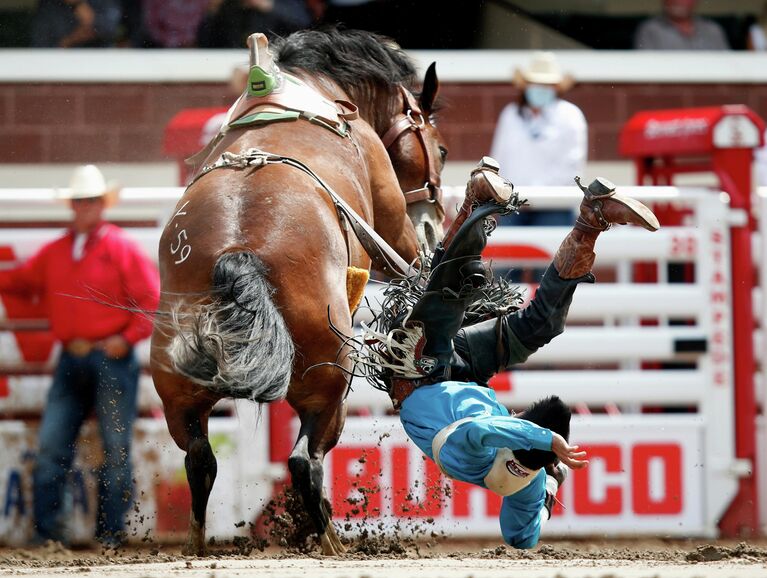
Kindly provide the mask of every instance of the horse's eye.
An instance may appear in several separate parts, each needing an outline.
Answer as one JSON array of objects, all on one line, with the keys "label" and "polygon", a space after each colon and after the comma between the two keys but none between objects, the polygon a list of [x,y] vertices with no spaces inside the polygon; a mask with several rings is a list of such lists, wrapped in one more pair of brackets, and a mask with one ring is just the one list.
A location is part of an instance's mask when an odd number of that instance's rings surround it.
[{"label": "horse's eye", "polygon": [[448,154],[448,150],[443,146],[439,146],[439,150],[441,159],[444,163],[446,161]]}]

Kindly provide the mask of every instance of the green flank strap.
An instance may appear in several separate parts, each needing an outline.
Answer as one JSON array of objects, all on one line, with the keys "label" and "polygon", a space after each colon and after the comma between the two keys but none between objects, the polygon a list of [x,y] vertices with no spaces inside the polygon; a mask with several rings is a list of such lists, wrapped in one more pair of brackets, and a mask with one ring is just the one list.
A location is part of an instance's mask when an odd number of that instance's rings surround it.
[{"label": "green flank strap", "polygon": [[279,112],[259,112],[245,116],[235,121],[231,122],[229,126],[237,128],[249,126],[255,126],[284,121],[294,121],[301,117],[301,113],[296,111],[286,111]]},{"label": "green flank strap", "polygon": [[256,127],[278,122],[294,121],[302,117],[312,123],[332,131],[340,136],[344,137],[348,135],[348,123],[342,122],[337,126],[327,122],[323,119],[312,114],[295,111],[286,110],[279,112],[264,111],[247,115],[230,123],[229,126],[235,128]]}]

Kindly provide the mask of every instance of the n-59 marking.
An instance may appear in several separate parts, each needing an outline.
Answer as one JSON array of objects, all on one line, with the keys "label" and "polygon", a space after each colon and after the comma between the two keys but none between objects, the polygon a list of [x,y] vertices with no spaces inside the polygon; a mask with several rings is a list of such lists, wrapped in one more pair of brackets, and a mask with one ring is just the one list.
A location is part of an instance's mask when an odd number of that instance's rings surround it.
[{"label": "n-59 marking", "polygon": [[[170,248],[171,255],[176,256],[178,253],[178,259],[174,261],[175,266],[182,263],[188,258],[191,253],[192,248],[190,243],[188,243],[188,235],[185,229],[181,229],[177,234],[176,240],[171,243]],[[186,211],[184,210],[189,203],[187,200],[172,217],[171,222],[178,217],[186,215]],[[174,223],[174,229],[178,229],[178,223]]]}]

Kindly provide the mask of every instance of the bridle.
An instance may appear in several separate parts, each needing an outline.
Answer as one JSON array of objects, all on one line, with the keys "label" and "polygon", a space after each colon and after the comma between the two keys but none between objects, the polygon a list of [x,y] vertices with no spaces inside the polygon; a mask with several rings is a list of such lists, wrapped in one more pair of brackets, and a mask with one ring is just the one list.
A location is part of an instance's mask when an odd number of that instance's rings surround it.
[{"label": "bridle", "polygon": [[414,131],[421,145],[426,162],[425,173],[425,181],[423,187],[403,192],[407,204],[426,201],[436,204],[438,209],[444,213],[442,205],[442,191],[440,185],[440,175],[434,153],[427,144],[424,133],[424,129],[430,122],[428,118],[421,110],[413,95],[403,86],[399,84],[399,90],[403,97],[403,111],[397,114],[393,124],[382,137],[382,141],[387,150],[404,134],[408,131]]}]

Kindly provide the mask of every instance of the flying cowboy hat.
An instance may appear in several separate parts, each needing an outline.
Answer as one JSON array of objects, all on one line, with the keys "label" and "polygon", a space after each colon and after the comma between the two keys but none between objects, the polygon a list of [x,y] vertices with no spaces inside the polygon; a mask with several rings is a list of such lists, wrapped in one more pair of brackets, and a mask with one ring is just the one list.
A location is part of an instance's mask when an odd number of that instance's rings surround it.
[{"label": "flying cowboy hat", "polygon": [[518,88],[522,89],[529,84],[538,84],[554,86],[558,92],[562,93],[568,90],[576,83],[572,76],[562,73],[554,53],[548,52],[536,52],[528,64],[524,68],[515,70],[513,82]]},{"label": "flying cowboy hat", "polygon": [[60,189],[57,191],[59,199],[66,200],[77,200],[103,197],[107,206],[113,205],[118,199],[120,187],[116,181],[107,181],[101,171],[94,165],[90,164],[77,167],[71,177],[68,189]]}]

